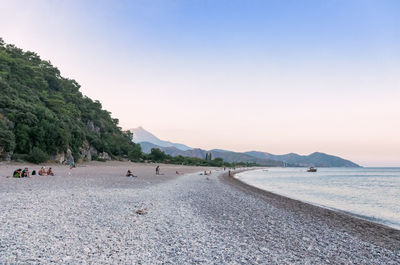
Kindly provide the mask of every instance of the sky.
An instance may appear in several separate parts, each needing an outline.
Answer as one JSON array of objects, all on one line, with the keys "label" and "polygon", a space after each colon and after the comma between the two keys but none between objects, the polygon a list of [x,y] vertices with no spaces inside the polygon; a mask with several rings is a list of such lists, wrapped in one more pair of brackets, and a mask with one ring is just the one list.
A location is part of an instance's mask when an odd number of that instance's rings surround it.
[{"label": "sky", "polygon": [[6,43],[11,43],[25,50],[32,50],[59,68],[63,76],[74,79],[81,85],[81,92],[91,98],[98,101],[120,121],[123,130],[141,126],[162,139],[206,149],[218,148],[239,151],[257,150],[278,154],[293,152],[307,154],[317,151],[340,156],[365,166],[400,166],[400,15],[400,1],[374,0],[303,0],[270,1],[248,0],[165,0],[110,1],[38,0],[34,1],[0,0],[0,35]]}]

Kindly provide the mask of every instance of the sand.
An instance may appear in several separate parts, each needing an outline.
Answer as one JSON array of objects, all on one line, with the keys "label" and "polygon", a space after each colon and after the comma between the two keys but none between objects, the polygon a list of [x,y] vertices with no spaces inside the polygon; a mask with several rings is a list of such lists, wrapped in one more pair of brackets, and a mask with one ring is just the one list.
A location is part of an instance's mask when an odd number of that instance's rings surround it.
[{"label": "sand", "polygon": [[[7,178],[18,165],[0,165],[0,264],[202,264],[399,264],[400,256],[399,231],[268,193],[250,187],[224,175],[214,168],[211,176],[200,175],[204,168],[161,165],[161,176],[155,176],[155,165],[114,162],[86,164],[71,170],[64,166],[53,166],[56,176],[38,176],[22,179]],[[132,169],[137,178],[126,178],[126,169]],[[175,170],[187,174],[177,176]]]}]

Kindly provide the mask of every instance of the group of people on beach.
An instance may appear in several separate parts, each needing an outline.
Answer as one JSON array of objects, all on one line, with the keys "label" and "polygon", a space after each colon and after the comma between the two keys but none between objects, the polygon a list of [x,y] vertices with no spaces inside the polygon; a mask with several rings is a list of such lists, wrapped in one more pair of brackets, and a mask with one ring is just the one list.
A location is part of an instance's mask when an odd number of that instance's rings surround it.
[{"label": "group of people on beach", "polygon": [[[126,174],[126,177],[138,177],[132,173],[134,172],[129,169]],[[155,168],[156,174],[157,175],[161,175],[160,170],[160,166],[157,165],[156,170]],[[180,174],[177,170],[176,173],[178,175]]]},{"label": "group of people on beach", "polygon": [[[31,173],[27,167],[26,166],[23,170],[21,169],[16,169],[13,173],[13,177],[16,178],[20,178],[29,177],[35,175],[36,175],[36,170],[33,170]],[[46,171],[45,167],[41,167],[41,168],[37,173],[38,175],[43,176],[54,176],[54,174],[51,167],[49,167],[47,171]]]}]

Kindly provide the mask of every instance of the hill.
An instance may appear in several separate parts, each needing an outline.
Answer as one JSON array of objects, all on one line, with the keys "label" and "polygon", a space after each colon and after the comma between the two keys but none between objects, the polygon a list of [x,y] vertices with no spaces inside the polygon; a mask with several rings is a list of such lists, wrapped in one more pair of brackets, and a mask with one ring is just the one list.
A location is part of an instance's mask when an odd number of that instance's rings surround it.
[{"label": "hill", "polygon": [[122,132],[118,125],[118,119],[113,119],[108,111],[102,109],[101,103],[84,96],[80,91],[80,86],[76,81],[61,76],[60,71],[49,62],[41,59],[36,53],[20,49],[12,45],[6,44],[0,37],[0,157],[7,160],[12,159],[26,159],[32,162],[39,162],[49,159],[71,162],[75,159],[109,159],[113,157],[129,157],[133,159],[139,158],[141,154],[140,145],[133,144],[131,132]]},{"label": "hill", "polygon": [[265,152],[251,151],[245,153],[249,155],[261,159],[272,159],[280,161],[291,164],[297,166],[301,166],[306,167],[310,166],[319,167],[360,167],[360,166],[350,161],[336,156],[330,155],[324,153],[316,152],[306,156],[304,155],[300,155],[293,153],[282,155],[275,155]]},{"label": "hill", "polygon": [[[182,149],[178,146],[187,146],[166,141],[161,140],[149,132],[140,127],[140,130],[136,129],[132,132],[138,132],[138,135],[136,139],[144,140],[146,141],[138,141],[140,144],[144,153],[150,153],[152,148],[158,148],[167,154],[174,157],[179,156],[200,158],[205,159],[207,154],[211,153],[213,158],[221,158],[225,161],[230,163],[234,162],[255,163],[260,165],[273,166],[284,166],[307,167],[311,166],[318,167],[358,167],[360,166],[348,160],[339,157],[318,152],[306,156],[293,153],[282,155],[274,155],[266,152],[252,151],[242,153],[219,149],[206,150],[198,148],[188,149]],[[168,143],[161,146],[157,143]]]},{"label": "hill", "polygon": [[157,148],[169,155],[174,157],[179,156],[188,157],[192,157],[204,159],[206,158],[206,154],[211,154],[211,158],[221,158],[225,161],[230,163],[235,162],[251,163],[255,163],[259,165],[270,166],[282,166],[285,164],[282,162],[273,160],[268,158],[264,159],[257,158],[243,153],[234,152],[216,149],[211,150],[207,150],[196,148],[184,151],[177,148],[173,146],[165,147],[159,146],[149,142],[141,142],[140,144],[144,153],[150,153],[152,148]]}]

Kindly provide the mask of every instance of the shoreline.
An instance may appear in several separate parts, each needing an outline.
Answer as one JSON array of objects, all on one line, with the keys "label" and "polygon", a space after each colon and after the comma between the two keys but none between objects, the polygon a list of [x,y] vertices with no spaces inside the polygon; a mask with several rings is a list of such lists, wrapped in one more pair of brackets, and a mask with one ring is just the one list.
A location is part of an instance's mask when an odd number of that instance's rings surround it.
[{"label": "shoreline", "polygon": [[[220,169],[208,168],[160,165],[162,175],[155,175],[155,164],[115,163],[97,163],[73,169],[71,175],[68,167],[55,168],[56,176],[39,176],[21,179],[0,177],[0,242],[0,264],[46,264],[50,263],[65,264],[91,263],[96,264],[155,264],[159,263],[178,264],[398,264],[400,253],[398,230],[391,234],[384,228],[370,224],[370,231],[362,237],[359,233],[341,225],[349,220],[358,226],[361,221],[348,217],[334,217],[340,214],[262,191],[239,182]],[[128,178],[124,174],[130,166],[138,178]],[[10,167],[0,167],[1,177],[10,172]],[[202,170],[212,170],[212,175],[203,175]],[[175,175],[176,169],[183,174]]]},{"label": "shoreline", "polygon": [[231,177],[228,173],[224,173],[219,176],[222,182],[246,193],[260,198],[266,202],[279,208],[293,212],[300,215],[312,215],[313,217],[323,221],[330,227],[336,230],[345,231],[354,236],[392,250],[399,250],[400,234],[400,230],[378,223],[360,218],[352,214],[327,208],[297,200],[250,185],[236,178],[235,175],[242,172],[251,170],[243,170],[235,171]]},{"label": "shoreline", "polygon": [[[247,183],[233,176],[238,173],[236,173],[232,176],[236,179],[246,185],[257,188],[276,195],[282,196],[286,198],[290,199],[321,208],[344,214],[362,220],[366,221],[386,227],[390,229],[392,229],[400,231],[400,226],[394,227],[378,221],[378,220],[384,221],[384,219],[379,219],[371,217],[367,215],[363,215],[354,213],[350,211],[347,211],[332,207],[326,206],[322,204],[314,203],[310,201],[305,201],[288,196],[287,196],[274,192],[260,188],[257,187]],[[248,170],[244,170],[247,171],[252,171],[257,169],[250,169]]]}]

